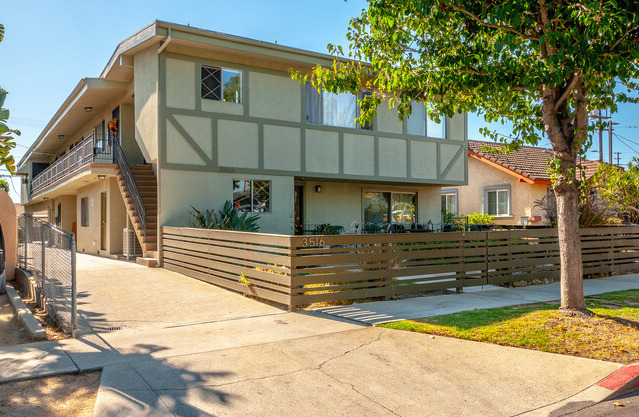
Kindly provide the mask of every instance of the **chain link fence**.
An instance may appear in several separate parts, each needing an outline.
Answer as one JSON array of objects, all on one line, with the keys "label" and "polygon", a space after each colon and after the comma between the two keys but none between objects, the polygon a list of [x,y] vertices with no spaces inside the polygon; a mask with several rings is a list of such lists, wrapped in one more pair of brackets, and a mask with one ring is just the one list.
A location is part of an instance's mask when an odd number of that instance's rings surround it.
[{"label": "chain link fence", "polygon": [[35,278],[37,290],[42,300],[42,304],[52,318],[75,337],[77,329],[76,265],[76,243],[74,234],[70,234],[51,224],[40,220],[28,214],[24,214],[18,217],[18,264],[21,269],[30,271]]}]

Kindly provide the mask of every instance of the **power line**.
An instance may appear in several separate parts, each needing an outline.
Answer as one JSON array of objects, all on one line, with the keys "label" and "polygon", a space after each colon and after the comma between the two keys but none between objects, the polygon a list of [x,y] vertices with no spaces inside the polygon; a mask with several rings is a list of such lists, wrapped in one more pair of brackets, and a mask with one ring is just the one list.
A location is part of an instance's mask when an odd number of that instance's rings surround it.
[{"label": "power line", "polygon": [[639,143],[632,140],[626,137],[620,135],[616,133],[614,134],[620,138],[624,139],[638,146],[639,146]]},{"label": "power line", "polygon": [[618,135],[615,134],[621,143],[623,144],[634,153],[637,154],[639,154],[639,152],[635,149],[633,148],[624,140]]}]

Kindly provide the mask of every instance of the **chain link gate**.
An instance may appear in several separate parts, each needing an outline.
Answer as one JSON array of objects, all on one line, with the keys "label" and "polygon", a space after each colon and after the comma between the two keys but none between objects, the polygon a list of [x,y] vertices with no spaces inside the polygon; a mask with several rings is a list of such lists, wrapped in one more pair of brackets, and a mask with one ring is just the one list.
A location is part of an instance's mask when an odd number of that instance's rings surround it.
[{"label": "chain link gate", "polygon": [[29,214],[24,214],[18,217],[18,263],[20,268],[31,272],[36,280],[37,291],[42,299],[42,304],[52,318],[75,338],[77,331],[76,246],[75,235],[34,217]]}]

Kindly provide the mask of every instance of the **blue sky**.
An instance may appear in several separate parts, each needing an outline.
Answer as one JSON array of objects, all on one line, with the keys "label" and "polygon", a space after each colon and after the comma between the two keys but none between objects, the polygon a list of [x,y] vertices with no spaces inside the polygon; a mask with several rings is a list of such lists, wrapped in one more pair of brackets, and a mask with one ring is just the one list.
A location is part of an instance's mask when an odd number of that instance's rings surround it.
[{"label": "blue sky", "polygon": [[[10,126],[23,131],[14,154],[18,161],[81,78],[98,76],[119,43],[156,19],[217,31],[324,53],[328,43],[347,45],[345,34],[349,18],[357,15],[367,4],[362,0],[237,0],[233,2],[213,0],[204,1],[140,0],[100,2],[83,0],[47,1],[3,0],[1,21],[6,30],[4,41],[0,43],[0,85],[10,93],[4,106],[11,110]],[[614,150],[622,152],[621,163],[627,163],[632,156],[639,156],[639,128],[628,128],[639,125],[639,106],[625,106],[613,119],[620,124],[615,129],[625,140],[615,138]],[[477,130],[485,124],[482,118],[469,116],[469,139],[483,139]],[[508,126],[496,126],[502,133],[508,134]],[[12,193],[13,200],[18,201],[18,194]],[[604,159],[608,154],[605,145]],[[592,160],[598,156],[592,153]]]}]

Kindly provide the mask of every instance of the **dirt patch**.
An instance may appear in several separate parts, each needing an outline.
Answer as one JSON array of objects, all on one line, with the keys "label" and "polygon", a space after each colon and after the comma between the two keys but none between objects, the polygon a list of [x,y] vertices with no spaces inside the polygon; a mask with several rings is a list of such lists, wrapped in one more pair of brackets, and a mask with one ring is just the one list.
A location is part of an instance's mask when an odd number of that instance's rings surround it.
[{"label": "dirt patch", "polygon": [[88,417],[93,416],[100,379],[100,372],[87,372],[89,373],[71,374],[0,384],[0,415],[8,417],[39,416],[55,417],[62,416]]},{"label": "dirt patch", "polygon": [[7,295],[5,294],[0,295],[0,346],[7,346],[21,344],[30,342],[29,336],[26,330],[17,318]]},{"label": "dirt patch", "polygon": [[72,336],[67,332],[66,332],[50,317],[45,309],[39,308],[36,304],[34,299],[26,298],[25,292],[16,280],[13,284],[15,289],[19,294],[26,307],[30,309],[33,314],[43,327],[46,333],[46,340],[58,340],[70,338]]}]

